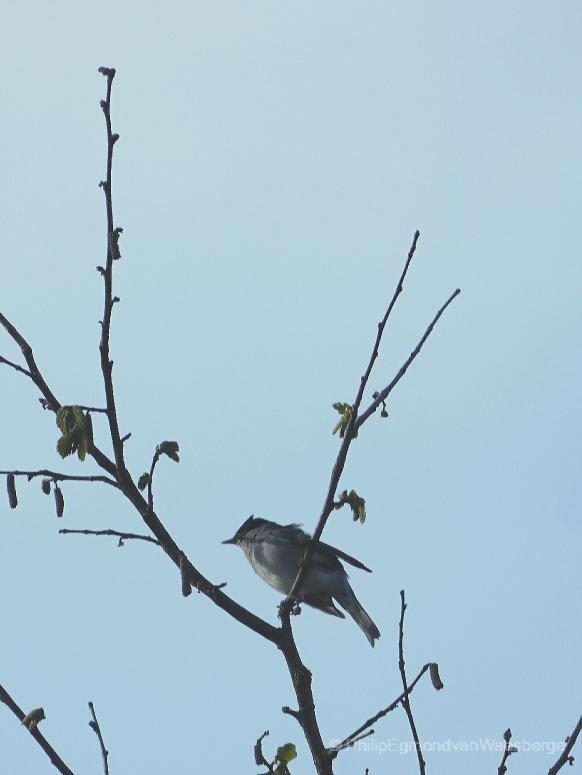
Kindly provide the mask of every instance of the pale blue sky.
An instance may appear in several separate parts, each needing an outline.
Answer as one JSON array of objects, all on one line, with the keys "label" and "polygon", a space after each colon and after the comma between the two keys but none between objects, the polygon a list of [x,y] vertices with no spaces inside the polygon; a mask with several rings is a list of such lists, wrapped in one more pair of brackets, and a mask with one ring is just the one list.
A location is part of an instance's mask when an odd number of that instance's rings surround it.
[{"label": "pale blue sky", "polygon": [[[238,600],[275,624],[278,596],[251,573],[241,553],[220,544],[250,514],[315,526],[337,449],[332,402],[351,401],[416,227],[423,232],[410,276],[386,335],[370,390],[387,384],[445,298],[459,285],[462,291],[389,403],[390,419],[369,421],[353,448],[341,485],[365,495],[369,519],[362,529],[344,512],[334,515],[324,536],[374,569],[374,575],[351,573],[354,588],[383,633],[373,652],[356,626],[308,610],[294,623],[300,648],[310,666],[323,738],[341,738],[398,695],[397,636],[400,588],[407,590],[406,656],[411,675],[426,661],[438,660],[446,689],[437,695],[427,683],[419,686],[413,704],[421,738],[427,741],[498,739],[510,725],[516,740],[557,742],[572,730],[580,709],[580,362],[581,8],[578,2],[299,2],[4,3],[2,39],[1,309],[30,340],[46,377],[63,403],[103,404],[97,349],[103,285],[94,267],[104,260],[104,207],[98,181],[104,176],[103,80],[98,65],[116,66],[112,123],[121,136],[114,161],[115,212],[124,232],[111,343],[122,432],[133,432],[126,453],[136,476],[148,466],[155,443],[167,438],[180,441],[182,463],[160,465],[157,482],[158,513],[195,563]],[[66,516],[60,522],[37,484],[19,483],[19,510],[0,505],[0,613],[3,623],[1,681],[23,707],[45,706],[44,732],[75,773],[100,774],[101,763],[86,704],[93,699],[106,738],[112,773],[257,772],[251,753],[257,735],[270,728],[266,752],[289,740],[299,744],[293,775],[313,771],[300,730],[279,708],[294,701],[282,656],[196,594],[184,601],[177,571],[153,546],[57,535],[58,527],[141,529],[135,513],[104,487],[65,486]],[[55,420],[38,408],[38,392],[8,368],[0,371],[4,411],[0,467],[48,467],[89,474],[93,466],[57,460]],[[51,773],[49,762],[3,706],[0,710],[2,771]],[[353,750],[338,759],[336,773],[416,772],[416,756]],[[494,772],[499,753],[426,753],[430,773]],[[400,711],[376,725],[375,746],[410,738]],[[548,771],[552,757],[524,752],[509,761],[511,775]],[[17,360],[19,351],[3,336],[0,354]]]}]

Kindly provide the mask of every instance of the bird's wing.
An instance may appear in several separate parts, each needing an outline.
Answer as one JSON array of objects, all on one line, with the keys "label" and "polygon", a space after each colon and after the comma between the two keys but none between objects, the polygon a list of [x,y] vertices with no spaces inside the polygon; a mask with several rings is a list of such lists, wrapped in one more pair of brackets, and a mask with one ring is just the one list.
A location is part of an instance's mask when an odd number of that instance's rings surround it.
[{"label": "bird's wing", "polygon": [[[299,546],[305,546],[310,539],[310,536],[300,528],[298,524],[292,524],[281,527],[278,532],[279,538]],[[340,559],[361,570],[371,573],[370,569],[358,560],[338,549],[326,543],[319,541],[318,546],[322,553]]]},{"label": "bird's wing", "polygon": [[331,596],[321,595],[307,595],[302,597],[302,602],[303,602],[317,609],[334,616],[341,618],[345,618],[345,616],[334,604]]},{"label": "bird's wing", "polygon": [[361,562],[340,550],[330,545],[320,541],[319,546],[324,552],[328,552],[334,555],[338,558],[361,570],[371,573],[372,571]]}]

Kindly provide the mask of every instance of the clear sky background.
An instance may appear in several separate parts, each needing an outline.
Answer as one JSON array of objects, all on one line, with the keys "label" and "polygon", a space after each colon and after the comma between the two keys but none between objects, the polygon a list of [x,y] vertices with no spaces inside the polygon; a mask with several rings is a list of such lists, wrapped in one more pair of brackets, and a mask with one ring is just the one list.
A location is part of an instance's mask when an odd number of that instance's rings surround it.
[{"label": "clear sky background", "polygon": [[[333,515],[324,537],[373,567],[374,574],[351,573],[353,587],[383,633],[373,652],[356,626],[307,609],[294,623],[301,652],[311,671],[323,739],[342,738],[401,692],[396,656],[400,588],[407,592],[406,657],[411,676],[427,661],[439,661],[446,690],[436,694],[428,681],[417,688],[412,704],[423,741],[499,739],[509,725],[516,741],[558,743],[572,730],[580,710],[580,563],[581,285],[580,244],[582,12],[579,2],[182,2],[4,2],[2,16],[1,309],[31,342],[48,382],[62,403],[104,404],[97,352],[103,283],[94,268],[104,261],[104,121],[98,104],[106,88],[97,66],[116,66],[112,124],[122,137],[116,147],[114,183],[116,222],[124,228],[111,342],[122,433],[133,432],[125,451],[135,476],[148,467],[156,442],[177,438],[183,460],[159,464],[156,492],[159,515],[198,567],[239,601],[275,624],[278,596],[252,573],[239,550],[221,545],[250,513],[314,529],[338,446],[332,402],[352,400],[416,227],[422,234],[414,264],[383,343],[369,392],[388,383],[441,304],[458,285],[462,290],[389,403],[389,420],[371,419],[352,448],[341,486],[358,490],[368,501],[366,526],[353,525],[348,511]],[[97,740],[88,726],[87,700],[94,701],[115,773],[254,773],[253,744],[267,728],[266,754],[289,740],[299,745],[292,775],[312,772],[311,760],[296,722],[279,710],[295,698],[281,654],[197,595],[182,599],[178,572],[155,547],[134,542],[119,550],[112,539],[58,536],[59,527],[141,530],[137,514],[105,485],[64,485],[65,517],[59,521],[37,481],[18,484],[20,507],[0,503],[1,682],[24,708],[46,707],[43,731],[75,773],[101,773]],[[95,472],[95,465],[57,459],[55,418],[38,408],[38,391],[20,375],[3,366],[0,468],[54,468],[81,475]],[[416,756],[377,751],[411,738],[401,709],[377,724],[369,749],[342,754],[337,773],[416,772]],[[12,775],[54,771],[46,757],[3,705],[0,709],[1,770]],[[432,773],[495,772],[501,754],[425,753]],[[555,756],[522,752],[509,761],[511,775],[546,772]],[[17,361],[19,350],[3,335],[0,354]],[[96,436],[106,446],[105,426],[96,418]]]}]

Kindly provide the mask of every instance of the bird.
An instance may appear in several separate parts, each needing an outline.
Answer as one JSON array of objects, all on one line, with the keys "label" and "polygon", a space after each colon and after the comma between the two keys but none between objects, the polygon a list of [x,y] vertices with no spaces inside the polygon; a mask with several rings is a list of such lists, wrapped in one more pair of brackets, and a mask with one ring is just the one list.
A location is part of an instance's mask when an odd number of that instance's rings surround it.
[{"label": "bird", "polygon": [[[310,538],[296,523],[282,525],[266,519],[250,516],[239,528],[233,537],[221,543],[236,545],[241,548],[254,571],[268,584],[284,595],[288,594],[297,575],[298,567]],[[333,616],[345,618],[344,614],[334,605],[334,600],[350,615],[362,630],[373,648],[380,635],[380,631],[357,599],[349,583],[347,574],[340,560],[367,572],[372,572],[364,564],[340,550],[320,541],[314,548],[300,592],[299,599],[306,604]]]}]

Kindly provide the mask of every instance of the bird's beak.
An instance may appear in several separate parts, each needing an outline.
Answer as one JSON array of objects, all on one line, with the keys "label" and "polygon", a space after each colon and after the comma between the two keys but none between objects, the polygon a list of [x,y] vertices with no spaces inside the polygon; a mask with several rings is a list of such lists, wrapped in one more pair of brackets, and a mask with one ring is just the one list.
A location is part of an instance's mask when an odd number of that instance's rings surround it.
[{"label": "bird's beak", "polygon": [[222,540],[222,544],[236,544],[237,542],[236,538],[234,536],[233,538],[223,541]]}]

